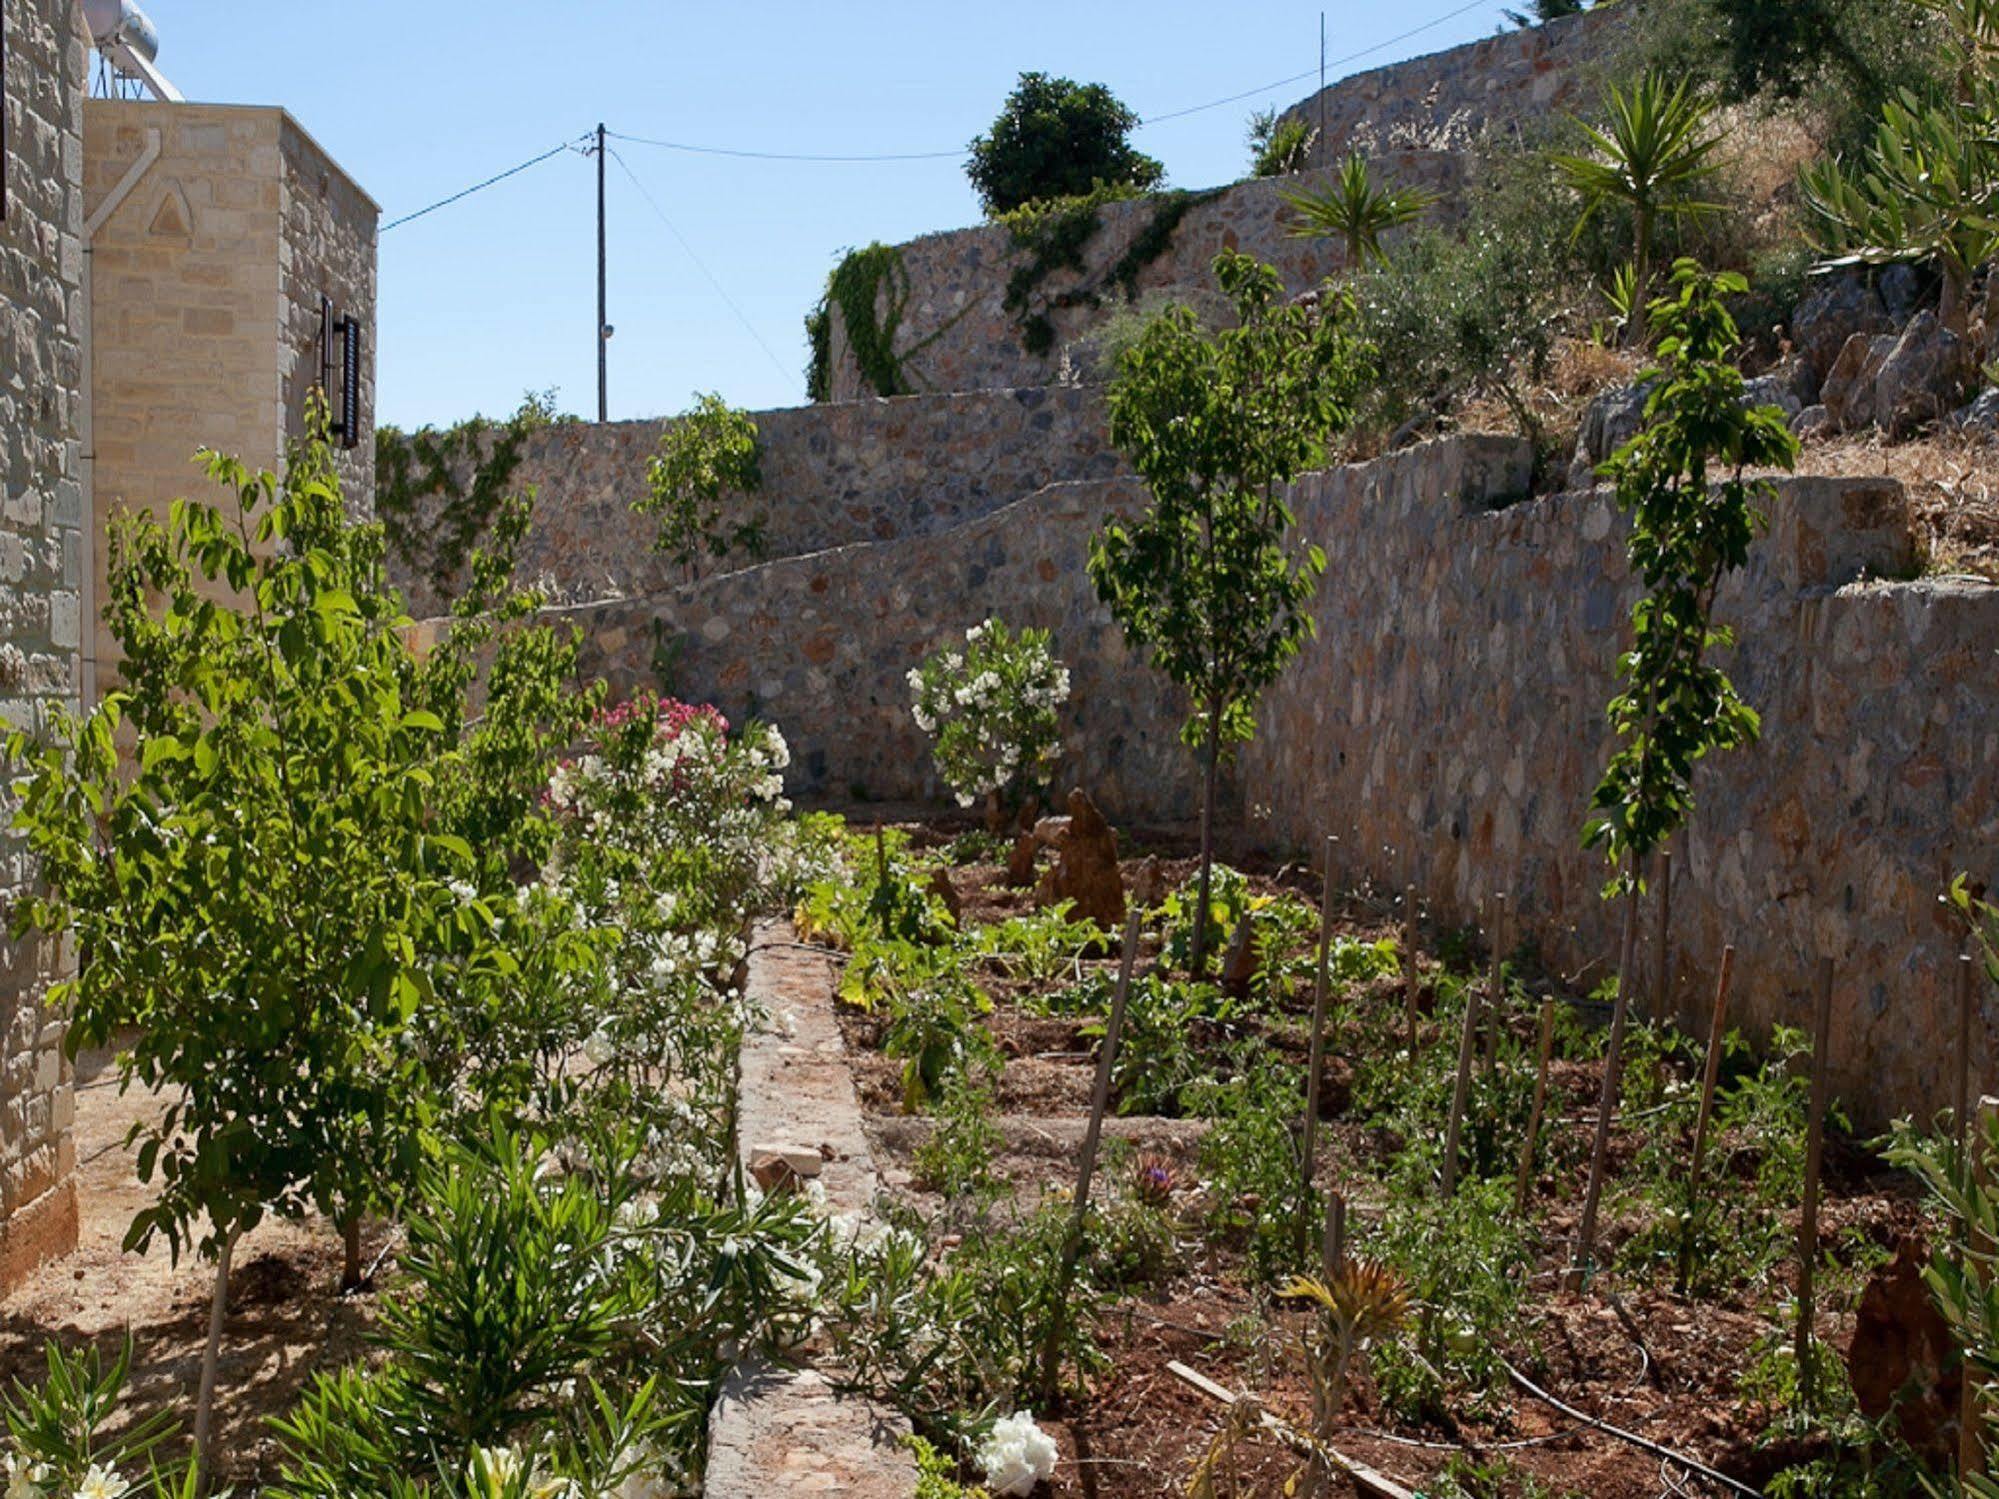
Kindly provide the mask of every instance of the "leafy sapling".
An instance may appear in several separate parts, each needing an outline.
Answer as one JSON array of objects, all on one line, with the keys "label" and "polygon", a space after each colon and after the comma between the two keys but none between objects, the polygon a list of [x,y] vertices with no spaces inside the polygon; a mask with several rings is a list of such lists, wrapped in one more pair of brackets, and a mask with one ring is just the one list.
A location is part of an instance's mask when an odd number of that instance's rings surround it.
[{"label": "leafy sapling", "polygon": [[1740,276],[1708,273],[1684,259],[1673,270],[1673,293],[1654,302],[1650,313],[1662,336],[1642,431],[1602,467],[1631,518],[1630,561],[1645,590],[1632,609],[1632,647],[1617,662],[1624,686],[1607,710],[1621,744],[1594,795],[1584,843],[1604,850],[1615,872],[1604,894],[1627,902],[1620,976],[1606,1056],[1590,1177],[1573,1257],[1578,1275],[1590,1266],[1633,978],[1637,907],[1647,861],[1691,814],[1693,770],[1705,756],[1754,743],[1760,719],[1708,653],[1734,644],[1732,631],[1711,621],[1716,594],[1726,575],[1743,567],[1761,518],[1755,506],[1774,492],[1769,481],[1746,476],[1751,470],[1794,467],[1799,447],[1780,410],[1746,404],[1743,377],[1730,359],[1741,340],[1725,300],[1748,289]]},{"label": "leafy sapling", "polygon": [[[1349,427],[1372,354],[1351,331],[1352,303],[1341,293],[1287,303],[1277,271],[1247,256],[1227,251],[1215,261],[1216,276],[1237,311],[1238,326],[1209,334],[1186,307],[1170,308],[1123,356],[1108,398],[1111,434],[1151,491],[1151,506],[1138,515],[1113,519],[1091,543],[1089,570],[1093,585],[1130,642],[1192,699],[1193,711],[1182,736],[1202,757],[1201,849],[1196,910],[1205,913],[1213,867],[1215,802],[1225,749],[1253,738],[1255,704],[1315,629],[1308,607],[1326,565],[1323,550],[1297,540],[1286,488],[1298,474],[1325,458],[1331,442]],[[1197,923],[1192,965],[1197,974],[1206,966],[1207,924]]]},{"label": "leafy sapling", "polygon": [[766,514],[749,508],[749,498],[761,488],[761,445],[755,418],[711,393],[698,396],[694,406],[667,425],[647,466],[647,493],[633,502],[633,511],[658,517],[654,549],[671,557],[694,580],[702,556],[718,561],[735,551],[754,560],[764,555]]}]

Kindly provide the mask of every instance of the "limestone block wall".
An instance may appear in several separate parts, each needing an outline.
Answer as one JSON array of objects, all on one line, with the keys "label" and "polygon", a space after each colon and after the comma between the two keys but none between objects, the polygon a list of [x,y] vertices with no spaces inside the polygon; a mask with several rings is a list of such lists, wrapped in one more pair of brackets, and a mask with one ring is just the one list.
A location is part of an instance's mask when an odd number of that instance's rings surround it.
[{"label": "limestone block wall", "polygon": [[[908,284],[895,341],[905,378],[919,391],[958,391],[1055,383],[1064,378],[1095,378],[1087,337],[1123,299],[1115,287],[1104,291],[1103,306],[1048,307],[1055,342],[1045,354],[1033,354],[1023,345],[1021,316],[1005,308],[1008,278],[1026,258],[1005,226],[990,224],[920,238],[900,247]],[[1210,267],[1223,248],[1242,250],[1278,267],[1292,293],[1313,288],[1341,267],[1343,252],[1331,241],[1292,238],[1293,213],[1280,194],[1314,188],[1331,174],[1317,171],[1235,184],[1200,201],[1181,219],[1165,252],[1148,262],[1135,280],[1138,297],[1166,288],[1197,297],[1217,296]],[[1045,280],[1033,298],[1036,309],[1078,288],[1103,288],[1107,272],[1154,222],[1158,201],[1146,199],[1107,205],[1085,250],[1083,271],[1056,271]],[[1445,197],[1444,214],[1466,180],[1467,158],[1448,152],[1389,152],[1375,163],[1383,179],[1400,185],[1424,187]],[[831,399],[844,402],[870,393],[849,351],[838,307],[831,309]]]},{"label": "limestone block wall", "polygon": [[[1667,1011],[1704,1016],[1723,945],[1738,946],[1734,1013],[1749,1029],[1810,1024],[1809,990],[1821,955],[1840,963],[1832,1078],[1859,1120],[1947,1105],[1940,1047],[1955,1023],[1945,975],[1957,942],[1937,921],[1937,897],[1957,869],[1999,883],[1999,589],[1967,580],[1884,581],[1909,575],[1914,552],[1900,488],[1885,480],[1787,481],[1748,571],[1725,587],[1717,612],[1739,635],[1727,668],[1764,723],[1761,744],[1700,768],[1695,819],[1675,848],[1674,983]],[[1334,558],[1318,604],[1319,637],[1269,698],[1240,770],[1254,838],[1314,853],[1338,834],[1341,878],[1416,887],[1441,921],[1474,920],[1490,893],[1503,890],[1553,968],[1574,974],[1593,958],[1614,969],[1618,914],[1599,899],[1607,866],[1579,840],[1589,796],[1613,747],[1604,714],[1636,589],[1625,565],[1626,528],[1607,491],[1563,495],[1489,514],[1463,505],[1460,491],[1417,455],[1304,480],[1294,500],[1302,523]],[[1994,1036],[1977,1036],[1978,1057],[1990,1066]]]},{"label": "limestone block wall", "polygon": [[[16,0],[0,10],[5,29],[5,214],[0,219],[0,715],[7,729],[42,730],[77,697],[82,503],[80,393],[82,101],[85,53],[70,0]],[[63,1018],[46,1004],[47,987],[70,972],[71,956],[56,943],[8,940],[0,927],[0,1298],[35,1264],[75,1245],[73,1078],[61,1051]],[[35,876],[18,838],[0,832],[0,902],[9,905]],[[0,827],[13,812],[0,792]]]},{"label": "limestone block wall", "polygon": [[[287,440],[297,435],[307,387],[319,378],[319,293],[363,320],[365,404],[373,393],[375,207],[281,109],[92,99],[85,106],[85,212],[100,221],[88,243],[92,586],[100,595],[105,577],[104,528],[121,508],[163,513],[174,498],[209,491],[192,457],[203,446],[236,455],[255,468],[280,470]],[[365,511],[373,495],[372,415],[363,413],[363,442],[340,459],[351,505]],[[92,667],[112,668],[116,651],[100,621],[87,644]]]},{"label": "limestone block wall", "polygon": [[[1530,452],[1511,438],[1450,439],[1300,481],[1293,508],[1332,560],[1314,607],[1320,631],[1265,703],[1258,738],[1241,756],[1228,809],[1248,843],[1315,854],[1329,831],[1341,837],[1339,878],[1420,889],[1430,914],[1446,924],[1475,919],[1487,895],[1501,889],[1552,968],[1569,974],[1614,960],[1615,914],[1601,903],[1602,857],[1581,847],[1580,825],[1611,744],[1604,716],[1635,590],[1624,563],[1625,527],[1606,491],[1525,501]],[[1999,588],[1967,580],[1907,580],[1915,558],[1904,498],[1888,480],[1786,480],[1748,570],[1724,589],[1718,612],[1740,635],[1726,664],[1764,722],[1760,745],[1701,767],[1697,815],[1676,852],[1674,1010],[1704,1005],[1723,943],[1738,945],[1736,1017],[1751,1030],[1806,1022],[1811,975],[1821,954],[1841,965],[1833,1077],[1851,1112],[1863,1122],[1941,1106],[1952,935],[1936,921],[1936,897],[1957,869],[1999,886]],[[1175,739],[1185,706],[1129,653],[1083,573],[1088,541],[1107,515],[1141,502],[1133,480],[1060,485],[948,532],[801,556],[654,595],[564,611],[587,635],[586,668],[623,689],[656,684],[664,660],[672,690],[780,722],[794,748],[793,793],[809,799],[938,797],[927,741],[908,716],[907,669],[988,612],[1048,630],[1075,675],[1060,782],[1087,785],[1114,817],[1184,823],[1197,807],[1193,760]],[[1989,1027],[1976,1040],[1982,1065],[1996,1058]]]},{"label": "limestone block wall", "polygon": [[1528,131],[1562,113],[1585,111],[1595,102],[1603,80],[1603,64],[1615,48],[1624,16],[1612,5],[1533,27],[1509,30],[1459,47],[1342,78],[1285,111],[1324,133],[1313,149],[1313,166],[1336,162],[1352,149],[1368,154],[1412,150],[1464,150],[1489,134]]},{"label": "limestone block wall", "polygon": [[[1109,476],[1123,467],[1108,438],[1101,398],[1095,391],[1055,388],[872,400],[755,413],[763,449],[763,488],[752,502],[767,510],[769,557],[793,556],[853,543],[935,532],[996,509],[1059,479]],[[645,492],[647,467],[664,422],[559,425],[528,436],[510,488],[536,490],[537,503],[521,566],[523,577],[544,580],[557,601],[578,602],[657,591],[683,581],[679,568],[651,550],[657,522],[631,512],[631,501]],[[443,614],[463,579],[463,568],[440,578],[433,547],[412,556],[391,555],[392,573],[418,619]],[[432,496],[420,503],[406,528],[419,537],[436,538],[442,499]]]}]

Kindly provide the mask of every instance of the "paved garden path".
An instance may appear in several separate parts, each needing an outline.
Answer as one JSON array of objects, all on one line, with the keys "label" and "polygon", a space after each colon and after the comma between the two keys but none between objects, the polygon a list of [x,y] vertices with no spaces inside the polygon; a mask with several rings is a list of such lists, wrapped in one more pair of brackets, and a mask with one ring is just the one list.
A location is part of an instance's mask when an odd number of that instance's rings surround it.
[{"label": "paved garden path", "polygon": [[[742,1044],[738,1108],[740,1147],[745,1168],[772,1150],[816,1152],[827,1214],[870,1215],[879,1186],[834,1011],[835,965],[830,955],[799,945],[789,922],[767,922],[753,931],[747,993],[767,1018]],[[860,1398],[836,1393],[816,1370],[778,1370],[749,1359],[730,1374],[711,1417],[705,1499],[769,1499],[773,1496],[828,1494],[854,1499],[907,1499],[915,1490],[915,1467],[902,1441],[910,1428],[900,1415]]]}]

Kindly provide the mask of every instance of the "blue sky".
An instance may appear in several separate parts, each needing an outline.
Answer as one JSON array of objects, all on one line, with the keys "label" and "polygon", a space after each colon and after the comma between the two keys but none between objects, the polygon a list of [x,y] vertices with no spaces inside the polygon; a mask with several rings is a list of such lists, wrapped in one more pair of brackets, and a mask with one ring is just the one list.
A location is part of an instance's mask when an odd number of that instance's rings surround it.
[{"label": "blue sky", "polygon": [[[1006,5],[884,3],[644,4],[640,0],[494,1],[481,6],[386,0],[143,0],[162,33],[161,67],[191,99],[285,105],[395,218],[605,123],[625,134],[780,153],[859,154],[958,150],[990,121],[1018,73],[1031,68],[1107,84],[1144,117],[1177,111],[1317,68],[1320,0],[1259,4],[1018,0]],[[975,223],[978,205],[955,160],[860,165],[759,162],[612,144],[707,270],[705,274],[614,159],[609,165],[612,418],[677,412],[701,389],[754,409],[802,402],[803,317],[843,248]],[[380,418],[406,426],[511,411],[525,390],[556,386],[565,409],[594,414],[594,162],[566,151],[501,185],[383,236],[380,260]],[[1303,98],[1310,80],[1144,128],[1137,137],[1179,186],[1208,186],[1242,175],[1244,122],[1253,107]],[[1463,0],[1324,3],[1330,58],[1361,52],[1461,8]],[[1473,39],[1504,23],[1494,0],[1332,71],[1335,77]]]}]

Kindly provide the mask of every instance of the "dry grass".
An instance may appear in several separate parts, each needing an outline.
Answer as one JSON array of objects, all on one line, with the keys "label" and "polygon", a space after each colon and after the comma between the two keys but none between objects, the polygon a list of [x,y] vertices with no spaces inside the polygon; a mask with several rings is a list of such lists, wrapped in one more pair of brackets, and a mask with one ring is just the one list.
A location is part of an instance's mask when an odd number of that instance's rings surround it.
[{"label": "dry grass", "polygon": [[1939,431],[1909,442],[1889,443],[1878,433],[1852,434],[1806,443],[1800,466],[1801,473],[1835,476],[1888,475],[1904,484],[1928,572],[1971,573],[1999,582],[1999,442],[1989,437]]}]

